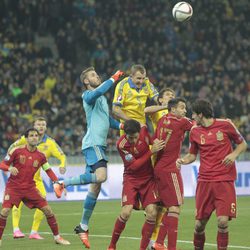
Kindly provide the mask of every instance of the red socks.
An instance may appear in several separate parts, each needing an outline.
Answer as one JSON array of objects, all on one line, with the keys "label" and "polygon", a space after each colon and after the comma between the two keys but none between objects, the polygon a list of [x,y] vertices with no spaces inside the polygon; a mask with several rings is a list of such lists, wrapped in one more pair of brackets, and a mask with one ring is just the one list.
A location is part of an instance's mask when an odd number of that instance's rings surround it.
[{"label": "red socks", "polygon": [[3,232],[6,226],[7,218],[7,217],[2,215],[1,213],[0,216],[0,239],[2,239]]},{"label": "red socks", "polygon": [[54,215],[53,215],[49,217],[46,217],[48,223],[51,229],[51,232],[52,230],[54,236],[59,235],[59,231],[58,226],[56,219]]},{"label": "red socks", "polygon": [[229,239],[228,234],[229,236],[228,232],[225,233],[219,232],[217,234],[217,249],[220,250],[226,250],[228,245],[228,237]]},{"label": "red socks", "polygon": [[109,247],[110,248],[116,248],[116,244],[120,236],[126,225],[126,221],[120,216],[119,216],[116,221],[113,231],[111,241]]},{"label": "red socks", "polygon": [[146,220],[142,228],[142,237],[140,245],[140,250],[146,250],[148,245],[150,241],[150,239],[154,230],[155,225],[155,221]]},{"label": "red socks", "polygon": [[193,242],[195,249],[196,250],[202,250],[204,249],[205,239],[205,233],[201,234],[198,234],[194,233],[194,238]]},{"label": "red socks", "polygon": [[159,234],[156,242],[163,245],[166,235],[168,235],[168,250],[175,250],[176,248],[177,242],[178,226],[179,214],[175,213],[166,213],[163,218],[162,220],[162,224],[160,228]]}]

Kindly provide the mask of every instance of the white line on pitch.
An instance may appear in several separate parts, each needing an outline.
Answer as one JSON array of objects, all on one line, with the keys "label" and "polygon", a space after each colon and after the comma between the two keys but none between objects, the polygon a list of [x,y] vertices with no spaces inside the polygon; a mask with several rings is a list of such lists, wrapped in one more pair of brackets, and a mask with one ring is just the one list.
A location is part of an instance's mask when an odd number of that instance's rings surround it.
[{"label": "white line on pitch", "polygon": [[[246,246],[239,246],[229,245],[228,248],[239,249],[250,249],[250,247]],[[91,233],[90,237],[105,238],[111,238],[111,236],[109,235],[92,235]],[[124,239],[135,240],[139,240],[142,238],[135,237],[131,237],[121,236],[120,238]],[[191,241],[178,240],[179,243],[193,244],[193,242]],[[210,243],[205,243],[205,245],[210,246],[216,247],[218,245]],[[49,232],[39,232],[39,234],[51,235],[51,233]],[[66,235],[71,236],[76,234],[68,233],[61,233],[61,235]],[[12,236],[12,234],[3,234],[6,236]],[[26,233],[24,234],[28,234],[30,233]]]}]

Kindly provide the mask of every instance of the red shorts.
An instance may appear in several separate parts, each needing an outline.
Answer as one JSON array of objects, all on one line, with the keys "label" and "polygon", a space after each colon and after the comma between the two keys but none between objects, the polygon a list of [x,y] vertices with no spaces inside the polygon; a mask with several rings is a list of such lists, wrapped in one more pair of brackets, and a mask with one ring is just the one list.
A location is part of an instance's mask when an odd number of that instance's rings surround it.
[{"label": "red shorts", "polygon": [[48,205],[48,204],[45,198],[43,198],[39,191],[35,186],[31,188],[27,189],[17,189],[9,188],[7,185],[5,191],[3,198],[3,202],[2,207],[5,208],[11,208],[15,205],[17,208],[22,200],[27,207],[32,208],[41,208]]},{"label": "red shorts", "polygon": [[182,205],[184,200],[183,191],[184,193],[182,177],[180,172],[170,172],[161,170],[156,168],[155,170],[155,174],[157,182],[159,193],[160,199],[163,204],[165,207],[178,206]]},{"label": "red shorts", "polygon": [[135,207],[134,208],[138,209],[139,200],[143,208],[144,208],[150,204],[153,204],[159,202],[158,193],[156,186],[155,180],[151,177],[141,178],[140,179],[125,177],[124,182],[123,180],[122,201],[122,206],[128,205],[132,205]]},{"label": "red shorts", "polygon": [[211,182],[205,182],[201,181],[197,183],[196,194],[196,219],[200,220],[203,219],[209,219],[213,211],[216,210],[216,216],[227,216],[231,219],[236,217],[236,196],[235,189],[233,181]]}]

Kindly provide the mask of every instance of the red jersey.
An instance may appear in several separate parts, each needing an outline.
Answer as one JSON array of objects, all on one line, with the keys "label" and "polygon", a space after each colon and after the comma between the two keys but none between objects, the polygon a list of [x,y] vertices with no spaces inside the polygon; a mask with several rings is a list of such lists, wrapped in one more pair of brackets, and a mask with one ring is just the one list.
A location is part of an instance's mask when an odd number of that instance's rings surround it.
[{"label": "red jersey", "polygon": [[117,148],[120,155],[123,161],[124,165],[124,176],[128,176],[126,175],[132,176],[137,178],[140,177],[153,176],[153,169],[150,156],[152,155],[152,154],[149,148],[149,144],[151,144],[151,139],[146,127],[142,127],[139,136],[138,141],[134,144],[130,144],[126,137],[126,135],[121,136],[118,141],[117,144]]},{"label": "red jersey", "polygon": [[236,179],[236,172],[235,163],[229,166],[222,163],[223,159],[229,154],[233,151],[232,145],[232,141],[237,144],[242,143],[244,139],[237,129],[235,127],[230,120],[220,119],[214,119],[213,124],[208,127],[198,126],[194,126],[190,133],[190,153],[197,155],[199,150],[200,156],[200,165],[198,177],[198,181],[232,181]]},{"label": "red jersey", "polygon": [[4,162],[8,166],[12,165],[13,167],[17,168],[19,172],[16,176],[10,175],[10,176],[7,183],[8,187],[19,189],[26,189],[35,186],[34,176],[38,169],[47,162],[45,155],[38,150],[36,149],[35,151],[31,152],[27,149],[27,146],[22,146],[15,149],[10,154],[5,157]]},{"label": "red jersey", "polygon": [[170,114],[163,116],[158,122],[155,134],[155,138],[157,138],[160,140],[165,140],[166,144],[165,148],[158,152],[157,157],[155,168],[163,168],[164,171],[175,172],[179,171],[176,166],[176,160],[179,158],[181,149],[182,143],[184,139],[185,132],[190,130],[193,126],[192,121],[185,117],[179,118],[174,115],[170,113]]}]

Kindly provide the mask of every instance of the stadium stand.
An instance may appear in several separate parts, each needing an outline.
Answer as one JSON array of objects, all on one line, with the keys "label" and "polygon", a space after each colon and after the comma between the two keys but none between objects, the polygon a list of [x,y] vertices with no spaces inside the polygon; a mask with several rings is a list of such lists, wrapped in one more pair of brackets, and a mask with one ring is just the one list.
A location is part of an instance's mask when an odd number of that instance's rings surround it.
[{"label": "stadium stand", "polygon": [[[2,0],[0,6],[0,155],[4,155],[8,147],[30,123],[34,115],[45,115],[48,119],[48,134],[55,138],[69,157],[80,154],[81,142],[85,125],[85,121],[81,99],[81,84],[78,78],[82,68],[92,65],[101,73],[104,79],[118,68],[126,70],[135,62],[145,65],[149,78],[159,89],[165,86],[173,88],[179,96],[184,96],[190,104],[196,97],[205,97],[212,101],[217,116],[232,118],[247,140],[250,149],[250,67],[249,58],[250,36],[249,1],[212,0],[208,1],[190,1],[195,13],[189,22],[181,23],[174,22],[171,15],[171,9],[175,1],[133,0],[116,1],[74,0],[51,1],[43,0]],[[110,130],[108,142],[108,150],[114,152],[118,133]],[[114,93],[109,93],[110,101]]]}]

